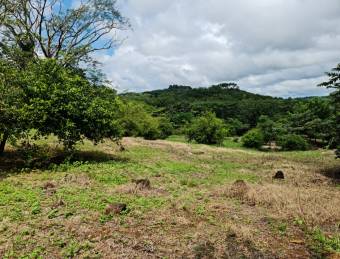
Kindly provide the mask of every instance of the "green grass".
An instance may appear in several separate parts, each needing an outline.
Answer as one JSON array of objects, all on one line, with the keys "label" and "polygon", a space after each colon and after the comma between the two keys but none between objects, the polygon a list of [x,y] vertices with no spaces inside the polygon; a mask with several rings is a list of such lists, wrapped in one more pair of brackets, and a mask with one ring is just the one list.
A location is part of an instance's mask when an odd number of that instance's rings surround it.
[{"label": "green grass", "polygon": [[[177,145],[173,142],[185,142],[184,136],[171,136],[169,145],[159,145],[147,142],[129,146],[125,152],[116,152],[112,141],[95,147],[88,140],[82,145],[78,145],[79,150],[73,160],[67,160],[63,163],[39,168],[12,168],[7,171],[0,172],[3,177],[0,181],[0,257],[7,258],[45,258],[53,252],[55,257],[68,258],[90,256],[101,258],[98,244],[112,238],[113,234],[108,235],[105,231],[111,231],[120,237],[114,242],[122,242],[126,246],[131,246],[127,236],[132,235],[132,240],[145,239],[140,233],[150,236],[158,234],[166,239],[172,229],[177,233],[182,231],[173,240],[187,240],[187,236],[195,236],[195,229],[202,224],[215,228],[217,236],[222,236],[224,229],[228,227],[224,217],[230,221],[235,217],[237,224],[247,225],[257,221],[251,218],[257,208],[252,208],[238,200],[220,196],[223,191],[228,189],[235,180],[243,180],[250,185],[254,183],[261,185],[266,183],[266,172],[273,169],[266,162],[279,162],[285,164],[291,161],[295,163],[318,165],[329,164],[330,159],[321,151],[293,152],[262,152],[244,149],[231,138],[226,139],[223,145],[224,149],[195,144]],[[314,235],[316,249],[338,251],[338,238],[329,239],[320,232]],[[105,215],[105,208],[112,203],[126,203],[129,209],[120,215]],[[286,238],[291,229],[284,219],[272,232]],[[151,189],[137,191],[133,180],[145,178],[151,180]],[[78,234],[77,230],[83,229],[96,233],[103,231],[98,242]],[[54,154],[52,146],[56,144],[56,139],[51,137],[37,143],[42,146],[50,145],[51,149],[45,156]],[[182,219],[188,217],[188,225],[180,225],[175,219]],[[53,191],[43,188],[46,183],[54,183]],[[29,157],[34,161],[37,152]],[[11,246],[2,254],[5,245]],[[245,208],[244,214],[238,214]],[[225,204],[226,210],[221,210]]]},{"label": "green grass", "polygon": [[188,142],[184,135],[172,135],[170,136],[165,140],[176,142],[187,143],[188,143]]}]

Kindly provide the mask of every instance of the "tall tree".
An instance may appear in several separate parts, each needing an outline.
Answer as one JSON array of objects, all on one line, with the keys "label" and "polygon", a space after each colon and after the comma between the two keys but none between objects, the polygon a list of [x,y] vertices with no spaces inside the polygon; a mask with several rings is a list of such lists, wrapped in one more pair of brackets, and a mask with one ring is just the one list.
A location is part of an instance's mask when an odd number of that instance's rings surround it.
[{"label": "tall tree", "polygon": [[331,94],[334,106],[335,120],[336,130],[336,134],[334,137],[337,146],[337,150],[336,153],[338,158],[340,158],[340,62],[336,67],[331,70],[331,72],[327,72],[326,74],[329,78],[329,80],[320,84],[319,86],[327,87],[328,88],[336,90]]},{"label": "tall tree", "polygon": [[[85,62],[94,64],[95,62],[91,57],[91,53],[100,50],[106,50],[112,48],[117,41],[114,33],[118,30],[128,28],[129,24],[116,8],[116,0],[88,0],[82,1],[74,8],[69,7],[66,1],[60,0],[0,0],[0,37],[2,40],[0,44],[0,49],[3,54],[15,60],[21,61],[23,52],[28,57],[36,56],[37,57],[54,58],[60,61],[60,63],[66,66],[78,66],[81,62]],[[18,48],[22,53],[17,53]]]},{"label": "tall tree", "polygon": [[92,57],[93,52],[110,49],[118,42],[114,32],[129,27],[129,23],[116,8],[116,0],[83,0],[73,8],[65,0],[0,0],[0,128],[0,155],[3,151],[7,140],[31,128],[37,129],[40,134],[45,134],[55,133],[64,144],[66,148],[72,148],[75,142],[81,140],[84,136],[96,142],[100,141],[104,137],[120,137],[120,132],[115,115],[115,103],[116,95],[115,91],[102,86],[103,81],[98,79],[99,73],[92,73],[97,63]]}]

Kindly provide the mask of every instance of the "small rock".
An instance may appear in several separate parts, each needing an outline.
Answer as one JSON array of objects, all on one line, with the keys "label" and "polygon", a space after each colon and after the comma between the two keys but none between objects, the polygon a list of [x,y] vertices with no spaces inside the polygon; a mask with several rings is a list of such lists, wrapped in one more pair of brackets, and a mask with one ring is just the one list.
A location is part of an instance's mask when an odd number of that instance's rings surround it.
[{"label": "small rock", "polygon": [[150,189],[151,187],[151,185],[150,180],[146,179],[137,179],[139,180],[134,180],[135,183],[137,188],[142,189]]},{"label": "small rock", "polygon": [[283,171],[279,170],[281,171],[277,171],[275,175],[274,174],[273,179],[285,179]]},{"label": "small rock", "polygon": [[127,210],[127,205],[123,203],[112,203],[114,204],[110,204],[106,207],[105,212],[106,215],[115,214],[120,214],[125,211]]}]

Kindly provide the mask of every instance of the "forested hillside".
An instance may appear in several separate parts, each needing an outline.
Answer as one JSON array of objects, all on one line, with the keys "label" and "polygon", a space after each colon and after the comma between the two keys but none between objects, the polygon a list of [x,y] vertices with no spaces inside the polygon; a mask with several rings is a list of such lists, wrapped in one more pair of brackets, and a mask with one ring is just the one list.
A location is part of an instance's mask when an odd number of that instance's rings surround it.
[{"label": "forested hillside", "polygon": [[139,100],[157,108],[159,112],[167,114],[176,126],[180,126],[187,122],[191,121],[195,116],[201,114],[206,111],[213,111],[217,117],[226,120],[233,118],[238,120],[250,127],[256,126],[258,119],[261,115],[266,115],[274,119],[279,118],[289,112],[293,112],[295,105],[306,102],[310,98],[300,99],[285,99],[251,93],[240,89],[236,84],[229,83],[214,85],[207,88],[195,88],[188,86],[171,85],[168,89],[158,90],[141,93],[130,93],[122,94],[123,97],[132,100]]}]

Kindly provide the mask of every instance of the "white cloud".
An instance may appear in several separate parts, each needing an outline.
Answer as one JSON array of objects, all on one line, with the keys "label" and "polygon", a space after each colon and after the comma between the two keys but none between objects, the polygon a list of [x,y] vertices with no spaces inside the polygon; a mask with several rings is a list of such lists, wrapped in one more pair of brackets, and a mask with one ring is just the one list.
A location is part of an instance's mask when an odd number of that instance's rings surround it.
[{"label": "white cloud", "polygon": [[284,96],[322,95],[328,91],[315,86],[324,79],[323,75],[340,61],[340,2],[336,0],[251,0],[174,0],[170,1],[154,0],[127,0],[119,2],[124,15],[130,18],[134,30],[120,34],[129,38],[115,52],[112,56],[100,56],[105,71],[120,91],[141,91],[164,88],[171,84],[186,84],[194,86],[205,86],[224,81],[237,81],[242,89],[265,94]]}]

